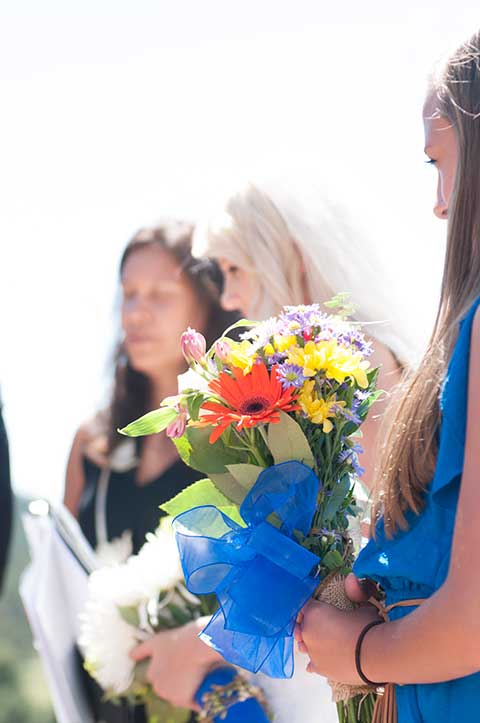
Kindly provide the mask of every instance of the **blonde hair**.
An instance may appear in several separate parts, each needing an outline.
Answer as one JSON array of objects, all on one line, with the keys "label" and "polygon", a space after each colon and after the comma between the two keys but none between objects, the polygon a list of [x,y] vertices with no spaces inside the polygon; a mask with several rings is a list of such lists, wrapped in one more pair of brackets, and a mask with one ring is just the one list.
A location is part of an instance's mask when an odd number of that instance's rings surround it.
[{"label": "blonde hair", "polygon": [[[265,318],[278,312],[282,306],[313,302],[323,303],[339,292],[348,291],[358,307],[358,320],[373,324],[366,329],[370,335],[384,343],[403,365],[412,357],[412,349],[398,312],[388,294],[388,284],[382,284],[387,293],[381,293],[379,279],[386,269],[380,270],[373,260],[374,252],[369,253],[367,242],[354,232],[346,219],[345,209],[339,207],[320,195],[316,195],[308,208],[276,184],[274,190],[268,191],[259,184],[248,182],[229,195],[221,210],[206,223],[197,225],[194,236],[193,254],[200,257],[225,258],[254,276],[258,290],[249,310],[249,315],[254,318]],[[378,288],[378,293],[372,294],[372,288]]]},{"label": "blonde hair", "polygon": [[387,534],[391,535],[399,528],[407,528],[405,512],[411,510],[418,514],[424,505],[424,493],[434,474],[438,449],[437,441],[440,418],[439,403],[440,391],[458,334],[459,323],[480,293],[480,178],[478,170],[480,159],[480,32],[455,51],[432,81],[431,95],[437,99],[437,115],[450,121],[456,132],[458,147],[458,162],[455,183],[449,206],[447,246],[440,302],[436,322],[427,351],[418,370],[413,376],[406,389],[387,440],[380,468],[380,482]]}]

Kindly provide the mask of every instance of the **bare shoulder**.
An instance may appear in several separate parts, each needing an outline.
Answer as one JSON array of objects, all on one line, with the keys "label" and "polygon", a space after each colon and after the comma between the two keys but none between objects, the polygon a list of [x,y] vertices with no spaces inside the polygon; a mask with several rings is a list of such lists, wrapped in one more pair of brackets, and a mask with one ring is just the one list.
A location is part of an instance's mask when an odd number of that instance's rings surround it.
[{"label": "bare shoulder", "polygon": [[480,306],[478,306],[475,312],[474,318],[472,326],[471,343],[471,352],[472,354],[474,344],[477,347],[477,352],[480,347]]},{"label": "bare shoulder", "polygon": [[81,497],[85,484],[84,468],[83,464],[84,458],[88,458],[100,466],[104,465],[106,461],[106,449],[107,445],[106,428],[98,414],[93,418],[80,425],[75,434],[67,463],[65,485],[64,502],[68,509],[76,516]]},{"label": "bare shoulder", "polygon": [[480,404],[480,305],[475,313],[471,331],[469,362],[468,383],[468,389],[469,409],[471,409],[471,403]]},{"label": "bare shoulder", "polygon": [[101,415],[95,415],[95,416],[83,422],[78,428],[74,436],[72,446],[72,452],[77,454],[89,456],[89,453],[92,447],[98,445],[100,439],[104,439],[106,435],[106,430],[105,426],[102,422]]},{"label": "bare shoulder", "polygon": [[76,447],[81,454],[97,464],[101,466],[105,464],[107,459],[108,433],[108,415],[107,411],[103,410],[84,422],[79,428],[74,438],[72,449]]}]

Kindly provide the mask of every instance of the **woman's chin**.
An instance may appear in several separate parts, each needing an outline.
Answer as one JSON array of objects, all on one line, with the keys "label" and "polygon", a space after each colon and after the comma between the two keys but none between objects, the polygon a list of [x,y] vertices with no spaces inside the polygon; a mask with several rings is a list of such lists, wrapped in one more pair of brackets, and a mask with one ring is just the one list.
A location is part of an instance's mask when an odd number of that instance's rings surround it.
[{"label": "woman's chin", "polygon": [[183,358],[179,360],[175,359],[171,359],[167,356],[160,354],[144,354],[138,353],[129,355],[129,361],[131,368],[137,372],[141,373],[150,378],[157,378],[164,373],[169,373],[172,368],[182,369],[183,363]]},{"label": "woman's chin", "polygon": [[129,354],[129,363],[132,369],[149,377],[154,375],[158,375],[159,368],[158,359],[154,360],[150,355],[146,354],[145,355],[139,354]]}]

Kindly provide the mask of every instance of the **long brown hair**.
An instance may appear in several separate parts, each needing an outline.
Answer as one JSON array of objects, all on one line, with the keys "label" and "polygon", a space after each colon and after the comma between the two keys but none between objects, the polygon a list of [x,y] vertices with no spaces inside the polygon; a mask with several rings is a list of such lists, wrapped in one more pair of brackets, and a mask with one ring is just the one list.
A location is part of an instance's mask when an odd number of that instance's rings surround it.
[{"label": "long brown hair", "polygon": [[[213,263],[196,260],[191,253],[193,227],[186,222],[168,220],[155,227],[141,229],[133,237],[127,245],[120,260],[119,271],[120,278],[128,257],[135,252],[153,245],[157,245],[169,252],[178,263],[183,273],[197,294],[199,303],[207,309],[207,327],[201,330],[205,335],[210,346],[222,333],[224,329],[238,319],[238,315],[223,311],[219,304],[221,273]],[[131,366],[122,343],[118,342],[114,358],[114,381],[111,400],[106,416],[107,434],[107,450],[110,454],[122,440],[116,430],[150,410],[150,383],[148,377]]]},{"label": "long brown hair", "polygon": [[385,519],[386,533],[391,535],[397,530],[407,528],[406,511],[411,510],[418,514],[423,508],[425,491],[433,476],[436,463],[440,417],[439,398],[441,387],[457,336],[459,323],[480,292],[480,30],[449,58],[442,70],[432,82],[432,94],[436,97],[439,116],[446,118],[455,129],[458,147],[458,163],[454,187],[449,207],[447,245],[439,308],[435,325],[427,351],[419,368],[407,384],[387,438],[379,470],[380,500]]}]

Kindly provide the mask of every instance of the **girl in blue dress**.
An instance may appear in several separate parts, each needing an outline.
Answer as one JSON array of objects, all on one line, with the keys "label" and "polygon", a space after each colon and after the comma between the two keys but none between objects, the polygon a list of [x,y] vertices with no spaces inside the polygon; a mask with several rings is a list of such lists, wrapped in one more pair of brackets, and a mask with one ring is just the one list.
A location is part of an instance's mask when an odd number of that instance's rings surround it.
[{"label": "girl in blue dress", "polygon": [[[356,684],[369,681],[396,695],[398,723],[461,723],[480,720],[480,229],[480,30],[454,53],[432,83],[424,108],[426,153],[438,172],[438,196],[434,211],[437,216],[448,221],[448,241],[438,317],[425,358],[408,385],[387,440],[379,481],[383,514],[376,527],[376,534],[356,560],[356,577],[373,579],[385,593],[384,623],[373,605],[366,604],[348,613],[314,601],[308,604],[297,630],[300,648],[310,653],[310,670],[340,681]],[[347,593],[357,600],[360,589],[355,579],[348,579]],[[379,720],[395,720],[391,711]]]}]

